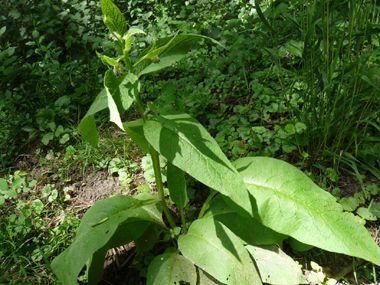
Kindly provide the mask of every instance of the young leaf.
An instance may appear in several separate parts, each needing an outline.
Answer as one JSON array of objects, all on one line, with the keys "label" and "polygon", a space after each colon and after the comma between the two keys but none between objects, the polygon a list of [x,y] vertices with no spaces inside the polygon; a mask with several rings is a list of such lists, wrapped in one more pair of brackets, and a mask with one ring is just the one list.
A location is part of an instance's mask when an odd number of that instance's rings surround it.
[{"label": "young leaf", "polygon": [[115,32],[122,37],[127,33],[127,24],[125,19],[123,15],[116,5],[110,0],[100,0],[101,6],[102,11],[105,16],[105,22],[107,26],[110,30],[111,32]]},{"label": "young leaf", "polygon": [[115,58],[113,58],[100,54],[96,51],[96,53],[98,56],[102,61],[105,65],[118,66],[119,63],[118,62]]},{"label": "young leaf", "polygon": [[186,188],[186,182],[185,178],[184,173],[183,171],[172,164],[172,163],[168,162],[167,167],[167,180],[170,196],[170,197],[175,204],[176,204],[182,209],[185,207],[188,200]]},{"label": "young leaf", "polygon": [[302,171],[287,163],[276,159],[264,157],[238,159],[233,164],[242,176],[248,190],[256,199],[256,205],[254,216],[266,226],[280,233],[291,236],[301,242],[327,250],[365,259],[380,266],[380,248],[374,241],[364,226],[355,221],[352,213],[343,213],[342,206],[337,203],[334,197],[314,184]]},{"label": "young leaf", "polygon": [[231,207],[241,215],[251,216],[252,210],[251,201],[247,191],[241,178],[235,169],[228,160],[217,143],[200,123],[189,115],[182,113],[174,113],[169,115],[157,116],[144,124],[144,134],[149,143],[163,156],[170,162],[177,167],[188,173],[197,180],[229,197],[233,202],[229,201]]},{"label": "young leaf", "polygon": [[135,28],[131,29],[130,29],[126,35],[125,35],[123,39],[125,40],[125,44],[124,53],[128,53],[130,51],[131,47],[132,34],[133,35],[139,33],[145,34],[145,32],[139,29]]},{"label": "young leaf", "polygon": [[202,218],[211,218],[215,219],[219,221],[226,226],[236,235],[244,241],[245,243],[255,245],[272,244],[276,244],[282,246],[283,240],[287,238],[287,236],[277,233],[269,228],[264,226],[257,220],[253,218],[249,217],[242,217],[229,207],[223,199],[222,195],[219,195],[210,202],[209,207],[205,214]]},{"label": "young leaf", "polygon": [[267,245],[257,246],[247,245],[245,248],[248,250],[254,259],[258,268],[263,282],[271,284],[295,285],[302,284],[309,284],[306,280],[302,273],[301,268],[296,264],[294,260],[283,252],[278,246],[274,245]]},{"label": "young leaf", "polygon": [[[208,37],[199,35],[188,34],[186,35],[177,35],[173,38],[169,37],[158,40],[152,44],[145,50],[139,55],[139,59],[134,65],[134,72],[139,77],[144,74],[150,73],[164,68],[178,61],[184,57],[194,42],[201,39],[208,39],[224,48],[220,43]],[[150,59],[155,56],[159,56],[159,62],[157,63],[152,62]]]},{"label": "young leaf", "polygon": [[189,229],[188,234],[179,236],[178,242],[178,246],[183,256],[208,273],[221,282],[227,284],[252,285],[257,284],[261,284],[260,278],[252,261],[242,243],[240,239],[233,234],[228,228],[216,220],[210,219],[200,219],[192,223]]},{"label": "young leaf", "polygon": [[167,250],[164,254],[156,256],[154,260],[150,264],[148,269],[147,278],[147,285],[156,285],[167,284],[169,285],[182,284],[181,282],[192,285],[197,285],[197,277],[196,270],[194,264],[184,257],[178,253],[180,252],[174,248],[171,248],[171,250]]}]

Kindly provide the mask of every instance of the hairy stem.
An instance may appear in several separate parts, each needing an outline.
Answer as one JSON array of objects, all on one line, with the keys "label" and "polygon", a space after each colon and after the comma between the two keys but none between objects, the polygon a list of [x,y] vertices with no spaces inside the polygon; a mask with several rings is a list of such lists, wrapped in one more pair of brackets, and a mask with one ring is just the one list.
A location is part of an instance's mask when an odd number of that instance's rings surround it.
[{"label": "hairy stem", "polygon": [[165,199],[162,179],[158,153],[157,152],[152,146],[150,146],[150,150],[153,163],[154,172],[155,174],[156,186],[158,193],[159,199],[164,212],[172,228],[176,228],[176,225],[172,216],[166,204]]},{"label": "hairy stem", "polygon": [[215,190],[213,190],[207,198],[204,204],[203,205],[198,217],[198,219],[201,219],[203,216],[205,212],[208,207],[209,203],[214,196],[219,192]]},{"label": "hairy stem", "polygon": [[[154,171],[155,175],[156,185],[160,202],[160,203],[167,218],[172,228],[176,227],[173,217],[170,212],[165,201],[165,198],[163,189],[163,185],[159,160],[158,152],[151,146],[150,147],[150,152],[153,164]],[[148,119],[146,115],[145,114],[145,109],[142,102],[139,94],[135,94],[135,101],[137,106],[139,110],[139,112],[144,122],[145,123]]]}]

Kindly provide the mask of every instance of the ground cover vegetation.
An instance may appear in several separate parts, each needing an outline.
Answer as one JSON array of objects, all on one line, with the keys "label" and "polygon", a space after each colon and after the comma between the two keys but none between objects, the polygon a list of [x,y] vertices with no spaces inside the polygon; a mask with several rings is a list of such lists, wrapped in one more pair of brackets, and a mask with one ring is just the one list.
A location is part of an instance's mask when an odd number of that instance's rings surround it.
[{"label": "ground cover vegetation", "polygon": [[[327,267],[341,259],[324,257],[328,253],[312,247],[345,254],[355,282],[368,284],[379,280],[378,242],[380,209],[379,189],[380,147],[379,8],[376,1],[139,1],[95,1],[12,1],[2,1],[0,17],[0,110],[0,139],[2,178],[0,182],[1,225],[0,240],[1,283],[9,284],[62,282],[69,285],[78,282],[95,283],[101,280],[106,252],[134,240],[136,245],[123,266],[116,260],[119,268],[129,267],[126,284],[158,284],[179,282],[214,284],[256,283],[283,284],[332,283],[348,273],[340,268],[329,274]],[[85,184],[86,173],[103,171],[102,175],[119,180],[117,196],[81,207],[76,184]],[[143,183],[135,183],[140,171],[143,175]],[[120,129],[107,122],[109,117]],[[36,176],[35,168],[44,170]],[[159,197],[146,194],[153,191]]]}]

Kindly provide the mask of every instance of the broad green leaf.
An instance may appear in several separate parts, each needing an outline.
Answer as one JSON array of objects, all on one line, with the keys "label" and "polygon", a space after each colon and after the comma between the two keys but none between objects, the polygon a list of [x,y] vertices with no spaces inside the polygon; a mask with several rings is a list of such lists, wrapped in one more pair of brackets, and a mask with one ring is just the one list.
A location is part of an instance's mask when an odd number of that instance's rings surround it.
[{"label": "broad green leaf", "polygon": [[0,30],[0,37],[3,35],[6,30],[6,26],[3,26]]},{"label": "broad green leaf", "polygon": [[[117,196],[96,203],[86,212],[76,234],[72,244],[66,250],[54,259],[51,265],[53,271],[61,282],[65,284],[77,284],[76,280],[78,275],[86,262],[93,254],[107,243],[121,223],[126,220],[133,211],[133,207],[137,205],[139,201],[133,198],[126,196]],[[105,222],[99,224],[100,220]]]},{"label": "broad green leaf", "polygon": [[55,122],[51,122],[47,124],[53,133],[55,131],[56,127],[56,126]]},{"label": "broad green leaf", "polygon": [[16,199],[17,199],[18,195],[17,197],[17,193],[15,189],[9,189],[6,194],[10,197]]},{"label": "broad green leaf", "polygon": [[154,227],[149,227],[139,238],[135,239],[136,253],[141,253],[146,252],[152,249],[157,242],[159,237],[159,233],[158,232]]},{"label": "broad green leaf", "polygon": [[287,163],[277,159],[261,157],[239,159],[233,163],[242,176],[248,190],[257,199],[253,215],[266,226],[280,233],[291,236],[303,243],[319,247],[326,250],[362,258],[380,266],[380,250],[364,226],[355,221],[353,213],[344,213],[341,205],[338,204],[332,195],[316,186],[302,171]]},{"label": "broad green leaf", "polygon": [[183,256],[179,254],[179,251],[173,248],[173,250],[167,250],[164,254],[156,256],[149,266],[147,276],[147,285],[160,285],[164,284],[171,285],[182,284],[182,281],[184,284],[197,285],[197,277],[196,270],[194,264],[187,259]]},{"label": "broad green leaf", "polygon": [[171,200],[177,205],[180,207],[180,212],[185,206],[188,201],[185,176],[183,171],[172,164],[172,163],[168,162],[167,167],[167,181]]},{"label": "broad green leaf", "polygon": [[286,241],[292,248],[294,250],[302,252],[303,251],[307,251],[314,247],[313,246],[300,242],[297,240],[291,237],[289,237]]},{"label": "broad green leaf", "polygon": [[376,221],[377,219],[377,217],[370,212],[368,208],[363,207],[359,207],[356,212],[357,212],[358,215],[364,219],[371,221]]},{"label": "broad green leaf", "polygon": [[90,108],[82,120],[79,126],[79,128],[85,140],[86,140],[94,147],[98,147],[98,133],[96,127],[95,121],[94,114],[101,111],[102,110],[107,108],[108,106],[107,94],[106,89],[103,89],[98,95],[94,102],[92,104]]},{"label": "broad green leaf", "polygon": [[225,285],[225,283],[222,283],[217,280],[209,274],[201,269],[199,268],[197,268],[198,278],[199,282],[196,284],[203,285]]},{"label": "broad green leaf", "polygon": [[115,123],[117,125],[123,130],[123,127],[120,116],[124,113],[125,110],[129,108],[133,101],[133,100],[129,95],[126,88],[120,84],[120,80],[116,77],[112,70],[108,70],[105,75],[104,82],[105,87],[107,93],[108,107],[110,111],[110,121]]},{"label": "broad green leaf", "polygon": [[210,219],[200,219],[192,223],[187,234],[179,236],[178,243],[178,247],[183,255],[197,266],[211,275],[222,283],[231,284],[248,285],[261,284],[260,278],[257,272],[254,264],[239,238],[234,235],[228,228],[216,220]]},{"label": "broad green leaf", "polygon": [[375,216],[379,218],[380,218],[380,203],[374,203],[370,209],[370,213]]},{"label": "broad green leaf", "polygon": [[140,149],[147,153],[151,152],[150,151],[149,148],[149,144],[144,136],[143,125],[144,124],[143,119],[139,119],[137,120],[123,123],[124,130],[127,132],[130,137],[137,145]]},{"label": "broad green leaf", "polygon": [[257,246],[247,245],[245,248],[248,250],[254,259],[259,270],[262,281],[269,284],[279,284],[288,285],[309,284],[306,280],[302,273],[301,269],[295,261],[290,257],[283,252],[278,246],[274,245],[267,245]]},{"label": "broad green leaf", "polygon": [[0,178],[0,191],[6,191],[8,190],[8,186],[7,182],[4,178]]},{"label": "broad green leaf", "polygon": [[12,187],[13,189],[17,189],[21,187],[25,182],[25,178],[16,178],[12,183]]},{"label": "broad green leaf", "polygon": [[108,107],[110,109],[111,117],[111,121],[117,122],[117,125],[123,129],[120,118],[120,113],[122,113],[130,107],[134,100],[134,96],[139,90],[140,84],[135,75],[131,74],[123,76],[117,77],[114,75],[112,70],[107,70],[105,78],[105,86],[106,88],[101,91],[82,120],[79,126],[81,132],[84,138],[94,147],[98,147],[98,134],[95,122],[94,114]]},{"label": "broad green leaf", "polygon": [[296,133],[295,126],[292,124],[287,124],[285,127],[285,129],[288,133],[292,135]]},{"label": "broad green leaf", "polygon": [[139,185],[137,188],[137,190],[143,193],[148,193],[150,192],[150,188],[148,184],[142,184],[143,185]]},{"label": "broad green leaf", "polygon": [[55,136],[58,137],[64,132],[64,129],[62,125],[59,125],[56,130],[55,132]]},{"label": "broad green leaf", "polygon": [[33,206],[36,208],[34,208],[36,213],[38,214],[42,212],[43,208],[43,206],[44,206],[42,201],[39,199],[37,199],[33,201]]},{"label": "broad green leaf", "polygon": [[[111,31],[116,32],[122,37],[127,33],[127,24],[125,19],[123,15],[116,5],[110,0],[100,0],[101,6],[102,11],[106,18],[105,21],[107,26]],[[110,19],[107,21],[108,17]],[[109,20],[112,19],[112,21]]]},{"label": "broad green leaf", "polygon": [[233,209],[242,215],[251,216],[252,210],[250,197],[241,178],[235,169],[228,160],[217,143],[200,123],[189,115],[182,113],[174,113],[169,115],[157,116],[144,124],[144,134],[149,143],[163,156],[170,162],[204,184],[216,190],[229,197],[234,203],[228,202]]},{"label": "broad green leaf", "polygon": [[[177,35],[173,38],[169,37],[160,39],[153,43],[145,50],[140,54],[138,59],[134,66],[134,72],[139,77],[144,74],[150,73],[164,68],[182,59],[188,52],[188,51],[194,42],[201,39],[210,39],[212,42],[221,46],[224,48],[220,43],[210,38],[204,36],[198,35],[189,34],[185,35]],[[160,60],[159,63],[153,63],[150,59],[156,56],[158,56]]]},{"label": "broad green leaf", "polygon": [[205,214],[202,218],[211,218],[215,219],[219,221],[226,226],[236,235],[244,241],[245,243],[253,245],[272,244],[276,244],[282,246],[283,241],[287,236],[277,233],[261,224],[258,220],[248,217],[242,217],[229,207],[223,199],[221,195],[219,195],[210,201],[209,207]]},{"label": "broad green leaf", "polygon": [[118,228],[120,224],[131,218],[130,221],[139,220],[143,220],[156,223],[166,227],[161,219],[158,208],[158,199],[147,194],[152,198],[147,199],[142,196],[133,198],[128,196],[116,196],[96,203],[86,212],[78,229],[72,244],[62,253],[54,259],[51,266],[54,272],[62,283],[67,284],[77,284],[76,281],[78,275],[88,259],[98,250],[107,244]]},{"label": "broad green leaf", "polygon": [[147,221],[133,221],[132,219],[128,219],[127,221],[119,225],[118,229],[116,230],[114,234],[108,242],[101,248],[95,252],[92,256],[89,261],[88,270],[88,285],[97,284],[101,279],[103,274],[104,264],[106,254],[109,249],[125,245],[140,237],[148,227],[151,223]]},{"label": "broad green leaf", "polygon": [[54,133],[50,132],[46,134],[41,138],[41,142],[45,144],[46,146],[54,137]]},{"label": "broad green leaf", "polygon": [[343,208],[346,211],[352,212],[353,211],[359,206],[360,202],[357,198],[351,197],[347,197],[349,198],[343,197],[345,198],[340,199],[339,203]]}]

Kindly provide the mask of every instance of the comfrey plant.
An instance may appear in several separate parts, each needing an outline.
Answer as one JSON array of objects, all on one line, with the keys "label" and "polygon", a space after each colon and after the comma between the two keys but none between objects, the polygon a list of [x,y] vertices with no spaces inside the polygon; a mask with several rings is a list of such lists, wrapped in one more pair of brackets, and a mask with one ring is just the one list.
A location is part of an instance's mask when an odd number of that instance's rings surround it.
[{"label": "comfrey plant", "polygon": [[[289,238],[291,244],[298,247],[308,245],[365,259],[380,266],[380,250],[364,226],[354,220],[353,214],[344,212],[333,196],[318,187],[301,171],[283,161],[265,157],[243,158],[231,163],[220,149],[217,143],[198,121],[185,113],[177,112],[157,113],[152,104],[144,105],[139,94],[141,76],[164,68],[181,59],[195,41],[206,38],[198,35],[178,35],[157,40],[141,53],[135,62],[131,62],[129,55],[133,34],[144,32],[136,28],[127,30],[127,24],[120,10],[109,0],[101,0],[102,10],[105,16],[105,23],[110,31],[119,54],[115,59],[98,54],[104,63],[113,67],[105,73],[104,83],[105,88],[98,96],[80,124],[81,133],[95,148],[99,142],[94,117],[95,113],[108,107],[110,112],[110,119],[129,135],[143,151],[150,153],[153,163],[158,195],[154,196],[145,193],[132,197],[119,195],[94,204],[85,214],[72,244],[51,263],[52,269],[63,284],[76,284],[78,276],[83,267],[87,266],[89,284],[96,284],[102,276],[106,250],[134,241],[149,250],[159,239],[159,232],[167,233],[171,238],[165,252],[155,258],[148,267],[147,284],[212,284],[216,282],[223,284],[259,284],[263,282],[275,284],[296,284],[308,282],[295,262],[285,255],[280,249],[284,239]],[[197,219],[187,227],[183,211],[188,199],[185,180],[185,173],[213,189],[206,200]],[[166,204],[161,173],[159,154],[167,159],[167,183],[171,199],[178,207],[181,214],[181,226],[176,224]],[[131,122],[121,122],[121,115],[134,103],[137,107],[142,118]],[[169,222],[164,222],[163,213]]]}]

